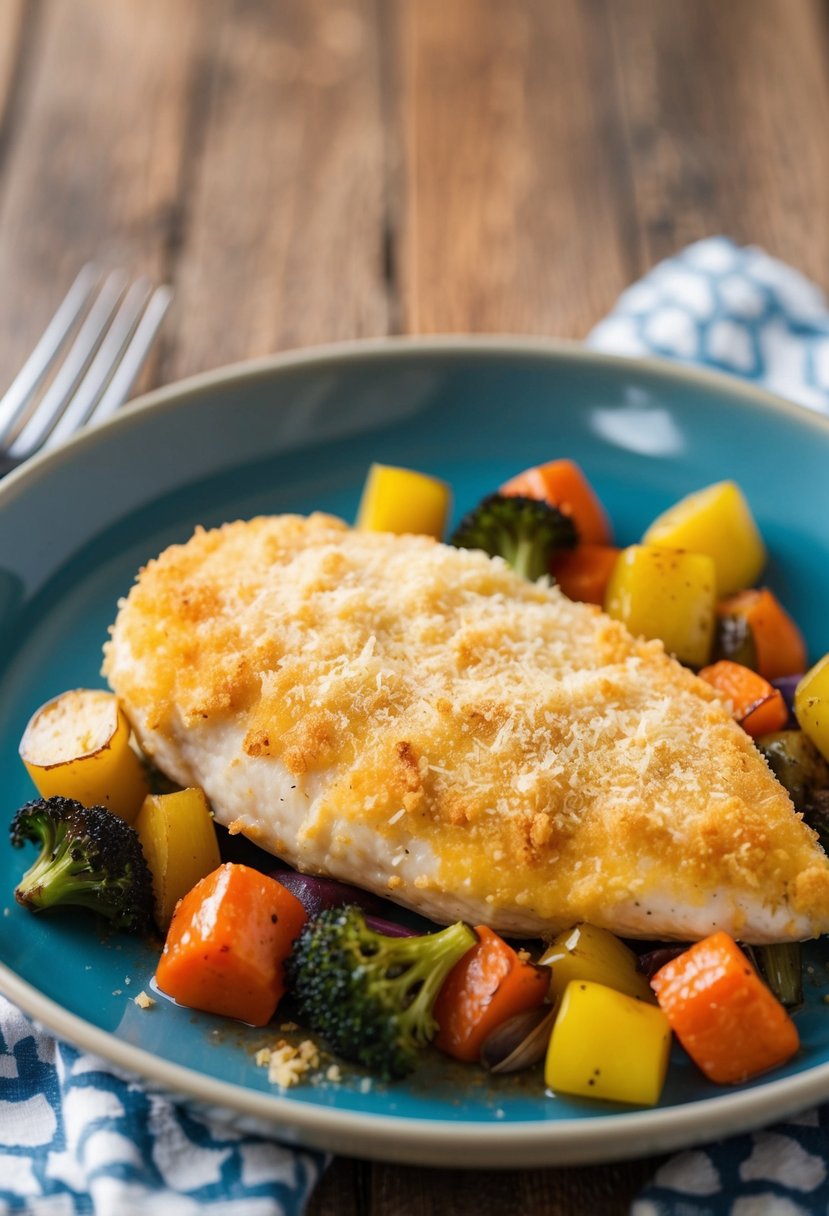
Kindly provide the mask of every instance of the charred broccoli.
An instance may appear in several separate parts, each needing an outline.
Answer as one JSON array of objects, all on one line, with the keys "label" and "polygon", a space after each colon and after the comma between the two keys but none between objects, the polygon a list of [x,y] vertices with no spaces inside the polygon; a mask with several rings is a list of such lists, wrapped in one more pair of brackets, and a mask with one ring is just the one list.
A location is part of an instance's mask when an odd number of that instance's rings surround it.
[{"label": "charred broccoli", "polygon": [[449,542],[457,547],[483,550],[491,556],[500,556],[522,576],[533,581],[548,573],[552,556],[557,550],[573,548],[577,544],[578,534],[572,519],[557,508],[540,500],[519,496],[507,496],[496,493],[486,497],[462,519]]},{"label": "charred broccoli", "polygon": [[316,1032],[325,1037],[337,1055],[364,1066],[381,1079],[400,1079],[413,1069],[417,1050],[431,1040],[437,1028],[431,1009],[450,968],[478,941],[472,929],[460,922],[431,935],[391,938],[375,932],[367,926],[362,911],[354,906],[327,909],[303,928],[285,965],[286,981],[298,1005],[301,1018]]},{"label": "charred broccoli", "polygon": [[153,910],[153,892],[152,879],[136,832],[121,818],[100,806],[86,807],[74,800],[58,796],[28,802],[15,813],[10,830],[12,844],[19,848],[28,840],[40,845],[40,855],[18,884],[15,893],[17,901],[36,912],[57,905],[72,905],[90,908],[110,920],[116,928],[139,933],[150,926]]}]

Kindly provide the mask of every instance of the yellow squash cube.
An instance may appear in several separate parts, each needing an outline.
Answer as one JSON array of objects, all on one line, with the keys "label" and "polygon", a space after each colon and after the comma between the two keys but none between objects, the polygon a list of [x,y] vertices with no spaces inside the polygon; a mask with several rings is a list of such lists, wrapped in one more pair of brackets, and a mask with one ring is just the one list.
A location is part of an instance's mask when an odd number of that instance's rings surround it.
[{"label": "yellow squash cube", "polygon": [[695,492],[682,499],[657,518],[645,532],[641,543],[687,550],[709,555],[715,563],[718,596],[723,597],[754,585],[765,564],[767,553],[748,504],[738,486],[732,481],[723,481]]},{"label": "yellow squash cube", "polygon": [[443,536],[451,507],[451,493],[447,484],[437,479],[412,470],[374,463],[371,467],[364,486],[355,526],[360,529],[401,534],[423,534],[432,536],[439,540]]},{"label": "yellow squash cube", "polygon": [[39,708],[29,721],[19,747],[19,754],[40,795],[45,798],[59,795],[76,800],[86,806],[101,805],[132,823],[148,791],[145,768],[130,744],[130,726],[114,695],[102,689],[75,689],[64,693]]},{"label": "yellow squash cube", "polygon": [[604,607],[609,615],[623,622],[632,634],[650,639],[661,639],[667,651],[689,666],[700,667],[708,662],[713,641],[716,616],[716,580],[713,560],[708,555],[649,545],[633,545],[621,551],[609,580]]},{"label": "yellow squash cube", "polygon": [[653,1105],[659,1100],[667,1070],[671,1041],[669,1021],[658,1007],[637,1000],[603,985],[586,981],[574,981],[567,986],[548,1046],[545,1068],[545,1083],[556,1092],[639,1105]]},{"label": "yellow squash cube", "polygon": [[811,740],[825,758],[829,760],[829,654],[827,654],[805,674],[797,686],[794,702],[795,715],[802,730]]},{"label": "yellow squash cube", "polygon": [[213,820],[205,795],[200,788],[190,788],[175,793],[148,796],[141,807],[135,826],[153,879],[156,921],[162,932],[168,927],[177,903],[198,881],[217,868],[221,861]]},{"label": "yellow squash cube", "polygon": [[551,967],[550,1000],[561,998],[569,983],[575,980],[589,980],[642,1000],[656,1004],[656,999],[645,976],[637,970],[636,955],[611,932],[589,924],[582,924],[560,934],[552,941],[538,963]]}]

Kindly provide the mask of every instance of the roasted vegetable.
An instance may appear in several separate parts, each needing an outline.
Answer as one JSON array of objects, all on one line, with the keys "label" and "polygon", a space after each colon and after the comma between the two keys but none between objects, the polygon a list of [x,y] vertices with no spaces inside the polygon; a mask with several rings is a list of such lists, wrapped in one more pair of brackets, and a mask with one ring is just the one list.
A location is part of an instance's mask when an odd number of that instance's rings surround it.
[{"label": "roasted vegetable", "polygon": [[722,614],[718,605],[715,627],[715,635],[713,649],[713,661],[726,660],[732,661],[756,671],[757,667],[757,652],[751,628],[746,617],[742,615]]},{"label": "roasted vegetable", "polygon": [[485,498],[463,518],[449,542],[457,547],[483,550],[492,556],[500,556],[522,576],[533,581],[549,573],[553,555],[561,550],[573,548],[579,540],[576,527],[570,517],[540,500],[525,497],[494,494]]},{"label": "roasted vegetable", "polygon": [[306,918],[302,904],[278,882],[244,865],[225,863],[198,883],[178,904],[156,972],[157,986],[182,1005],[238,1019],[258,1027],[269,1022],[285,990],[283,964]]},{"label": "roasted vegetable", "polygon": [[131,932],[142,932],[150,926],[153,907],[152,880],[136,832],[120,817],[101,807],[85,807],[76,800],[56,796],[29,802],[16,812],[10,830],[12,844],[20,848],[27,840],[40,845],[40,855],[18,884],[15,893],[18,902],[36,912],[55,906],[77,906],[89,908],[112,922],[115,928]]},{"label": "roasted vegetable", "polygon": [[671,1038],[668,1020],[658,1008],[600,984],[587,981],[572,981],[566,988],[550,1039],[545,1068],[545,1081],[553,1091],[639,1105],[653,1105],[658,1101],[666,1076]]},{"label": "roasted vegetable", "polygon": [[275,868],[269,871],[272,877],[286,887],[303,905],[309,920],[314,920],[323,910],[351,905],[359,906],[367,915],[382,916],[389,908],[388,902],[369,892],[329,877],[306,874],[287,868]]},{"label": "roasted vegetable", "polygon": [[355,525],[359,529],[403,534],[410,533],[431,535],[439,540],[443,536],[451,507],[451,492],[447,484],[437,479],[416,471],[375,463],[370,468],[364,487]]},{"label": "roasted vegetable", "polygon": [[710,1080],[722,1084],[743,1082],[787,1061],[798,1050],[799,1038],[794,1023],[782,1005],[757,975],[746,956],[726,933],[718,932],[697,943],[657,972],[651,981],[659,1002],[680,1042],[697,1065]]},{"label": "roasted vegetable", "polygon": [[804,821],[817,833],[821,845],[825,852],[829,853],[829,789],[814,790],[809,796],[803,808]]},{"label": "roasted vegetable", "polygon": [[709,555],[715,564],[718,596],[727,596],[751,586],[756,582],[765,564],[766,556],[762,539],[747,502],[737,485],[730,481],[723,481],[694,492],[678,502],[655,520],[644,534],[642,543],[686,550]]},{"label": "roasted vegetable", "polygon": [[708,661],[713,639],[716,593],[714,564],[708,555],[646,545],[633,545],[621,551],[606,589],[605,612],[624,623],[631,633],[651,639],[660,639],[668,652],[686,664],[699,668]]},{"label": "roasted vegetable", "polygon": [[630,996],[653,1003],[655,999],[644,975],[639,971],[635,954],[611,932],[588,924],[581,924],[556,936],[538,961],[551,969],[550,993],[552,998],[560,999],[570,982],[576,980],[587,980],[598,983]]},{"label": "roasted vegetable", "polygon": [[558,509],[573,519],[582,542],[588,545],[604,546],[612,544],[612,530],[606,511],[580,467],[570,459],[560,459],[529,468],[503,484],[499,491],[502,495],[513,496],[517,495],[541,500]]},{"label": "roasted vegetable", "polygon": [[41,797],[61,796],[75,799],[86,806],[101,805],[132,823],[148,790],[144,765],[130,745],[130,726],[114,695],[102,689],[76,689],[64,693],[40,707],[30,719],[20,743],[19,754]]},{"label": "roasted vegetable", "polygon": [[476,926],[477,942],[454,966],[443,984],[434,1006],[434,1016],[439,1026],[434,1045],[447,1054],[462,1061],[474,1062],[479,1059],[483,1043],[499,1024],[516,1015],[538,1007],[545,1001],[549,986],[549,972],[517,954],[497,933],[485,926]]},{"label": "roasted vegetable", "polygon": [[801,1007],[804,1001],[802,967],[802,953],[800,943],[790,942],[745,947],[746,951],[761,977],[766,983],[774,995],[787,1010],[795,1010]]},{"label": "roasted vegetable", "polygon": [[724,653],[718,657],[731,658],[753,668],[770,681],[778,678],[804,672],[806,664],[806,650],[803,637],[797,625],[768,588],[744,590],[721,601],[717,606],[720,633],[723,645],[735,642],[742,624],[744,635],[743,648],[748,658],[741,658],[735,653]]},{"label": "roasted vegetable", "polygon": [[758,748],[762,751],[775,775],[788,792],[797,810],[801,812],[817,790],[829,789],[829,765],[807,735],[802,730],[782,730],[762,735],[756,739]]},{"label": "roasted vegetable", "polygon": [[829,761],[829,653],[814,665],[803,677],[796,689],[794,704],[795,715],[801,728],[811,739],[823,756]]},{"label": "roasted vegetable", "polygon": [[700,670],[699,676],[713,687],[730,707],[732,715],[748,734],[755,738],[782,730],[788,719],[788,709],[781,693],[760,675],[750,669],[729,660],[721,660]]},{"label": "roasted vegetable", "polygon": [[221,859],[211,813],[204,792],[198,788],[190,788],[174,793],[148,796],[142,806],[135,824],[153,879],[156,923],[162,931],[166,931],[177,902],[203,878],[219,866]]},{"label": "roasted vegetable", "polygon": [[554,556],[550,571],[563,592],[572,600],[603,605],[608,583],[619,556],[619,549],[610,546],[579,544],[573,549]]},{"label": "roasted vegetable", "polygon": [[354,907],[327,910],[304,927],[286,964],[286,979],[305,1024],[325,1037],[333,1050],[344,1058],[367,1067],[377,1077],[388,1079],[404,1077],[414,1066],[418,1050],[433,1038],[437,1027],[433,1014],[434,1002],[449,971],[478,940],[470,928],[460,922],[432,935],[392,939],[368,929],[362,912]]}]

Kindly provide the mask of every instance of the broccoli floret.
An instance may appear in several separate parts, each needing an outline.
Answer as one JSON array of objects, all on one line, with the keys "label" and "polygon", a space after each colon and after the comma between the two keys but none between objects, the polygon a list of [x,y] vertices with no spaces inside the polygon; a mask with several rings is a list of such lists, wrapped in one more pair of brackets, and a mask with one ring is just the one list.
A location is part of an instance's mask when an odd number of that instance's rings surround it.
[{"label": "broccoli floret", "polygon": [[472,929],[460,922],[431,935],[391,938],[375,932],[367,926],[362,911],[354,906],[327,909],[303,928],[285,965],[286,981],[309,1028],[324,1036],[335,1052],[385,1080],[404,1077],[414,1067],[417,1050],[431,1040],[437,1028],[431,1009],[450,969],[478,941]]},{"label": "broccoli floret", "polygon": [[548,573],[552,556],[557,550],[573,548],[578,543],[578,533],[572,519],[557,508],[540,500],[519,496],[507,496],[495,493],[488,496],[463,518],[449,542],[457,547],[483,550],[491,556],[500,556],[522,576],[533,581]]},{"label": "broccoli floret", "polygon": [[10,830],[12,844],[18,848],[29,840],[41,846],[40,855],[18,884],[15,893],[17,901],[35,912],[58,905],[74,905],[90,908],[111,921],[115,928],[138,933],[150,927],[153,910],[153,892],[152,879],[136,831],[121,818],[100,806],[86,807],[74,800],[57,796],[28,802],[15,813]]}]

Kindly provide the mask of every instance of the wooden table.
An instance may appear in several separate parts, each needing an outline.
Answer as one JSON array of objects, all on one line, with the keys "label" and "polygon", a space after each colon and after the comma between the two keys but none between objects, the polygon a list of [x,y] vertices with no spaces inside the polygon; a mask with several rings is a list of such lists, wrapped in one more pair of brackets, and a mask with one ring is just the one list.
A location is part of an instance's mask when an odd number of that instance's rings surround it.
[{"label": "wooden table", "polygon": [[[8,383],[82,261],[90,259],[174,284],[175,303],[143,385],[162,383],[221,364],[305,344],[397,333],[492,331],[581,337],[646,268],[690,240],[719,231],[762,246],[829,286],[829,5],[819,0],[262,0],[1,0],[0,16],[0,382]],[[312,1216],[523,1213],[622,1213],[657,1163],[649,1160],[602,1168],[467,1174],[338,1161],[310,1204]]]}]

